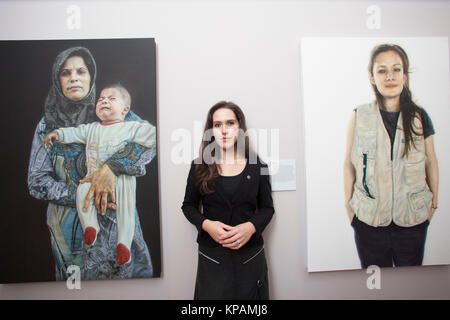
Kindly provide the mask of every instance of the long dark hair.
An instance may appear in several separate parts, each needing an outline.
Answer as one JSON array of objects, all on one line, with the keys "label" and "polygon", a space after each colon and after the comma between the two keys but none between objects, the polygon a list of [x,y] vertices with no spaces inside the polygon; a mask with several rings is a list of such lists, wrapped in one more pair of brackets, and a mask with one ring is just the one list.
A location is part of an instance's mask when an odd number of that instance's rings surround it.
[{"label": "long dark hair", "polygon": [[[403,156],[407,156],[412,147],[416,148],[413,138],[413,135],[423,135],[423,132],[418,132],[414,125],[414,119],[417,118],[421,121],[421,109],[412,99],[412,95],[409,89],[409,60],[405,50],[398,45],[392,44],[381,44],[372,49],[370,60],[368,68],[370,73],[373,77],[373,68],[377,55],[383,52],[393,51],[399,55],[402,60],[403,66],[403,72],[407,77],[400,96],[400,110],[402,117],[402,123],[405,139],[405,147]],[[380,107],[384,107],[384,99],[382,95],[377,89],[375,84],[371,83],[375,93],[377,102]]]},{"label": "long dark hair", "polygon": [[214,181],[219,177],[218,165],[216,160],[220,158],[220,154],[216,154],[216,151],[221,153],[221,148],[219,148],[212,133],[213,125],[213,115],[218,109],[226,108],[233,111],[239,124],[239,131],[237,139],[237,144],[244,143],[243,148],[238,148],[238,152],[243,152],[247,160],[252,152],[249,146],[249,140],[246,134],[247,130],[246,121],[244,114],[239,106],[232,102],[226,101],[220,101],[210,108],[208,112],[204,130],[202,142],[200,148],[200,154],[198,159],[196,159],[195,172],[196,185],[202,195],[214,193]]}]

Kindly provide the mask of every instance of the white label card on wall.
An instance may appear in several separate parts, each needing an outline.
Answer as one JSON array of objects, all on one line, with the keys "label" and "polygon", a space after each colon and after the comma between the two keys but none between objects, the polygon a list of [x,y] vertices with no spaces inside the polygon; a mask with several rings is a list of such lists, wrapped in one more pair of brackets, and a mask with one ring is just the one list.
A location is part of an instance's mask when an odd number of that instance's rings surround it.
[{"label": "white label card on wall", "polygon": [[296,168],[295,159],[281,159],[277,161],[271,161],[269,164],[269,171],[275,173],[271,177],[272,191],[292,191],[296,190]]}]

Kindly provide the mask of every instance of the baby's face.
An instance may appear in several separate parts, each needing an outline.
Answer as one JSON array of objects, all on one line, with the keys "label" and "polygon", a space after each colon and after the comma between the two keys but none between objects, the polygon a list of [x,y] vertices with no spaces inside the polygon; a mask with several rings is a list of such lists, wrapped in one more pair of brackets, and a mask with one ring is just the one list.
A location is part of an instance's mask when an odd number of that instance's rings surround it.
[{"label": "baby's face", "polygon": [[108,88],[101,91],[100,96],[97,102],[96,107],[96,113],[99,118],[104,122],[108,122],[123,121],[126,115],[129,110],[129,106],[125,104],[125,103],[121,94],[120,91],[114,88]]}]

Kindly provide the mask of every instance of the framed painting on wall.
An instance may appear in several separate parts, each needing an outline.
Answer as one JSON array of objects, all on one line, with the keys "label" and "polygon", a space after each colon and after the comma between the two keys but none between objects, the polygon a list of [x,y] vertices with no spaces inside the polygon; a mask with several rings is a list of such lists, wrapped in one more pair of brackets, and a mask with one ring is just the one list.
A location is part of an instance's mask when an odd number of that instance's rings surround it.
[{"label": "framed painting on wall", "polygon": [[[111,39],[0,41],[0,57],[5,62],[1,77],[3,114],[2,140],[6,150],[2,156],[4,209],[0,219],[1,256],[0,283],[8,283],[65,280],[75,271],[80,272],[81,280],[139,278],[160,277],[161,268],[157,144],[156,71],[156,51],[154,38],[138,39]],[[101,179],[100,172],[113,181],[108,185],[115,187],[97,210],[95,202],[91,202],[88,209],[82,208],[91,182],[79,181],[87,176]],[[51,145],[43,146],[45,136],[57,129],[59,136]],[[101,212],[107,198],[109,203],[108,210]],[[83,194],[80,186],[87,187]]]},{"label": "framed painting on wall", "polygon": [[[301,42],[301,67],[304,109],[307,211],[308,272],[367,268],[366,257],[376,251],[380,243],[386,240],[386,246],[381,249],[389,261],[373,260],[370,265],[386,266],[450,264],[450,236],[447,230],[450,223],[450,218],[446,213],[450,208],[450,200],[443,196],[450,183],[450,175],[446,166],[450,159],[446,141],[450,138],[450,132],[447,123],[450,118],[449,67],[448,39],[442,37],[392,38],[303,38]],[[380,90],[384,101],[395,101],[395,95],[388,92],[404,86],[408,87],[414,102],[426,111],[434,131],[430,136],[420,135],[412,137],[418,146],[411,149],[411,158],[404,158],[400,150],[405,143],[401,124],[394,125],[394,145],[390,147],[387,130],[377,115],[386,111],[387,116],[398,116],[398,112],[391,112],[383,106],[378,112],[374,89]],[[345,194],[344,165],[349,136],[356,140],[356,130],[350,135],[351,120],[354,114],[357,120],[366,115],[362,105],[373,105],[375,122],[368,122],[358,130],[374,134],[367,141],[376,142],[372,151],[359,135],[357,148],[348,148],[356,152],[362,150],[361,159],[352,158],[352,163],[361,162],[354,169],[356,173],[351,183],[352,194]],[[418,261],[404,264],[401,257],[397,255],[399,242],[393,239],[402,234],[420,229],[422,240],[413,251],[418,253]],[[370,73],[368,68],[372,50],[382,44],[394,44],[400,46],[406,53],[409,60],[409,72],[405,75],[405,64],[399,54],[391,50],[383,56],[377,55]],[[432,139],[439,169],[438,195],[433,195],[428,189],[433,190],[432,172],[425,162],[432,158],[428,152],[430,139]],[[394,152],[393,166],[379,160],[382,145]],[[406,250],[412,249],[415,235],[406,236]],[[350,207],[355,216],[351,216],[346,208],[347,196],[351,196]],[[369,234],[377,238],[381,231],[386,233],[383,239],[369,240]],[[434,198],[439,199],[438,209],[432,214]],[[423,153],[427,156],[412,162],[412,157]],[[384,175],[378,174],[387,168],[395,168]],[[420,141],[425,141],[425,151],[420,151]],[[417,172],[410,171],[420,162],[421,166]],[[387,56],[400,61],[383,61]],[[377,130],[373,129],[368,123],[375,123]],[[383,75],[385,83],[377,82]],[[393,198],[385,195],[392,195],[391,189],[395,191]],[[417,181],[412,183],[412,173]],[[421,112],[420,119],[427,118]],[[401,217],[406,211],[408,216]],[[402,163],[405,169],[399,169]]]}]

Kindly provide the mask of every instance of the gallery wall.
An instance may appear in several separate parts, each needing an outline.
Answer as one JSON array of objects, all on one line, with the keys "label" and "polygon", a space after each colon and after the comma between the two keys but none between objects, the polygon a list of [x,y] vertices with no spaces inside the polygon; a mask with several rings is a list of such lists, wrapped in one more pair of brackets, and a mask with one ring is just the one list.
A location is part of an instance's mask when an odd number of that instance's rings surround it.
[{"label": "gallery wall", "polygon": [[[174,160],[173,150],[180,142],[178,132],[189,132],[192,138],[186,159],[194,159],[198,141],[198,129],[205,120],[207,109],[219,100],[230,100],[242,106],[250,128],[279,131],[279,158],[296,160],[296,190],[273,193],[276,214],[264,234],[269,270],[270,291],[272,299],[387,299],[420,298],[433,299],[450,298],[450,267],[436,266],[381,269],[381,289],[369,289],[366,282],[370,276],[365,270],[354,270],[312,273],[307,272],[307,242],[305,150],[305,124],[302,94],[300,44],[302,37],[450,37],[450,2],[444,1],[217,1],[5,1],[0,2],[0,40],[86,39],[97,38],[155,38],[157,47],[158,151],[159,160],[162,273],[159,279],[104,281],[83,281],[80,290],[68,290],[65,282],[47,282],[0,285],[0,299],[192,299],[197,263],[196,229],[182,216],[181,207],[189,164]],[[441,190],[441,197],[445,197],[445,190]],[[38,100],[35,107],[43,104]],[[435,215],[448,213],[439,211]]]}]

